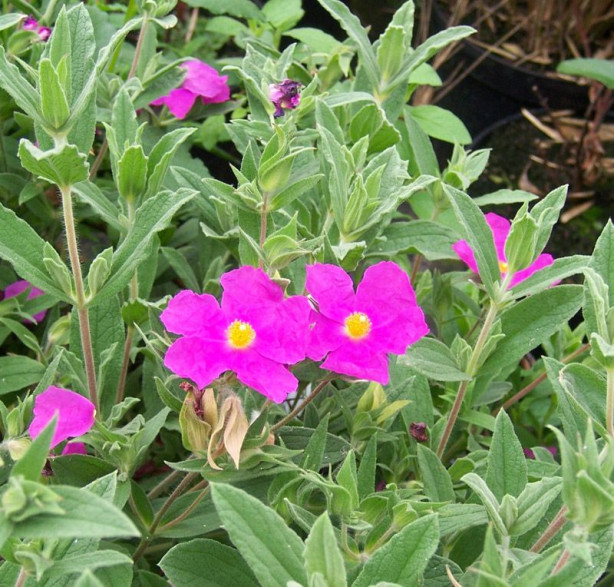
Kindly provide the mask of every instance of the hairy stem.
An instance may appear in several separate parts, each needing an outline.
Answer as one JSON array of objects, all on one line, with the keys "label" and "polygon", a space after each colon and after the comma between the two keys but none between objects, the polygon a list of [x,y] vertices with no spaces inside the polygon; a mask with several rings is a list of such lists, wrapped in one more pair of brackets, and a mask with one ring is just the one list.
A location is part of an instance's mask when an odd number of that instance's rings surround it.
[{"label": "hairy stem", "polygon": [[565,524],[567,520],[566,517],[567,509],[564,504],[546,529],[540,536],[530,549],[530,552],[538,553],[542,551],[543,549],[561,529]]},{"label": "hairy stem", "polygon": [[23,586],[28,578],[28,574],[24,567],[21,567],[20,571],[15,583],[14,587],[23,587]]},{"label": "hairy stem", "polygon": [[[484,346],[487,340],[496,317],[498,308],[496,304],[491,301],[489,309],[474,347],[467,366],[467,373],[474,378],[479,363]],[[454,427],[470,382],[468,379],[460,383],[457,395],[448,418],[444,431],[437,450],[437,454],[441,459]]]},{"label": "hairy stem", "polygon": [[97,389],[94,357],[90,330],[89,317],[86,301],[83,278],[78,250],[78,244],[72,202],[72,198],[70,186],[60,188],[62,199],[63,212],[66,234],[67,247],[75,284],[76,306],[79,319],[79,326],[86,373],[89,397],[98,411],[99,403]]},{"label": "hairy stem", "polygon": [[271,427],[271,431],[274,432],[289,422],[304,409],[307,405],[313,401],[332,379],[332,375],[324,378],[304,400],[281,420]]}]

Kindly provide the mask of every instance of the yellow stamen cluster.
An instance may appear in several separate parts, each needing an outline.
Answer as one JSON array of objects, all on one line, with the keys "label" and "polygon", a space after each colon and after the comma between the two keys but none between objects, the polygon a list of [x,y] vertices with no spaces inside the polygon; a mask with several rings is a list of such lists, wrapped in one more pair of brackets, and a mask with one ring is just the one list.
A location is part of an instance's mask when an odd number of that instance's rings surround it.
[{"label": "yellow stamen cluster", "polygon": [[234,320],[229,326],[226,332],[229,344],[232,348],[239,349],[243,349],[248,347],[252,344],[256,337],[256,333],[253,328],[249,323],[238,320]]},{"label": "yellow stamen cluster", "polygon": [[499,263],[499,268],[501,273],[507,273],[508,271],[508,263],[500,260]]},{"label": "yellow stamen cluster", "polygon": [[359,340],[365,338],[371,330],[371,322],[367,315],[361,312],[353,312],[344,320],[346,334],[353,340]]}]

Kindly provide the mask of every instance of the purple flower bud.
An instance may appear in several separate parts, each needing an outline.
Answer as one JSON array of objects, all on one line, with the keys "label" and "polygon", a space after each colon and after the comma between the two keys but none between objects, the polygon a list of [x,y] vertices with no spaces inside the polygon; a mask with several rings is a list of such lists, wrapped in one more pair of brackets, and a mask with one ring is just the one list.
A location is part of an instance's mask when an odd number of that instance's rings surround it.
[{"label": "purple flower bud", "polygon": [[291,110],[296,108],[300,102],[299,88],[301,87],[301,83],[289,79],[285,79],[280,84],[269,84],[269,95],[270,99],[276,108],[274,115],[275,117],[279,117],[285,114],[284,110]]},{"label": "purple flower bud", "polygon": [[410,425],[410,433],[413,438],[418,442],[422,443],[428,441],[427,426],[425,422],[412,422]]}]

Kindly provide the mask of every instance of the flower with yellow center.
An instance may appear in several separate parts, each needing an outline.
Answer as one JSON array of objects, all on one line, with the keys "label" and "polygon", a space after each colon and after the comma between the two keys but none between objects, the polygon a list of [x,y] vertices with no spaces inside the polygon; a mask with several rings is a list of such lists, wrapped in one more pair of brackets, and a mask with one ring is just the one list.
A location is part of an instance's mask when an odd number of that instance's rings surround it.
[{"label": "flower with yellow center", "polygon": [[233,349],[243,349],[248,348],[252,344],[256,337],[256,333],[252,326],[249,323],[238,320],[234,320],[229,326],[226,332],[228,342]]},{"label": "flower with yellow center", "polygon": [[344,320],[345,332],[352,340],[360,340],[365,338],[371,330],[371,322],[368,316],[361,312],[353,312]]}]

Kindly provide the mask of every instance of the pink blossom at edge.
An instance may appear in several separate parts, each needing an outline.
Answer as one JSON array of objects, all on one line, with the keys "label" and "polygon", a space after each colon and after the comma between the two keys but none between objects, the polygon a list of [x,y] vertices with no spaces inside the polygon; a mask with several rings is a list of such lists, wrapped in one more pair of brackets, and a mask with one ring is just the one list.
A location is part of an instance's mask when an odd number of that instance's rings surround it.
[{"label": "pink blossom at edge", "polygon": [[[368,268],[355,292],[351,278],[343,269],[334,265],[316,264],[307,267],[306,288],[314,299],[319,310],[311,315],[314,326],[307,353],[308,357],[317,361],[324,359],[321,367],[342,374],[387,384],[389,380],[388,363],[388,353],[404,354],[408,346],[425,336],[429,330],[422,311],[416,302],[415,295],[406,273],[393,262],[382,262]],[[370,325],[367,332],[358,339],[348,333],[348,320],[357,315],[362,316]]]},{"label": "pink blossom at edge", "polygon": [[[505,254],[505,244],[510,231],[511,226],[510,221],[505,218],[494,213],[486,213],[485,218],[493,233],[493,237],[497,254],[498,260],[503,263],[507,262]],[[528,267],[515,273],[510,281],[508,288],[512,288],[520,282],[526,279],[541,269],[550,265],[555,261],[551,254],[540,254],[534,262]],[[478,267],[473,251],[466,240],[459,240],[451,247],[461,260],[475,273],[479,273]],[[502,272],[502,278],[506,273]]]},{"label": "pink blossom at edge", "polygon": [[90,430],[94,423],[95,407],[93,403],[83,396],[71,390],[50,386],[43,392],[35,397],[33,411],[34,417],[29,427],[30,436],[35,439],[44,429],[56,414],[57,422],[50,448],[54,448],[58,444],[67,439],[83,435]]},{"label": "pink blossom at edge", "polygon": [[221,76],[213,67],[199,60],[190,60],[180,65],[187,72],[181,86],[167,94],[151,102],[152,106],[166,105],[171,113],[178,119],[184,119],[199,96],[204,104],[221,103],[230,99],[230,89],[227,83],[228,76]]},{"label": "pink blossom at edge", "polygon": [[[171,299],[160,318],[168,331],[181,335],[167,351],[164,361],[166,367],[178,375],[192,380],[201,389],[227,371],[234,371],[239,381],[278,403],[282,402],[289,393],[296,390],[298,381],[286,366],[304,360],[309,332],[310,305],[304,296],[284,297],[281,287],[274,283],[261,269],[245,266],[224,274],[221,279],[223,290],[221,304],[211,295],[184,290]],[[240,324],[254,335],[241,349],[232,344],[232,328]]]},{"label": "pink blossom at edge", "polygon": [[[29,289],[26,299],[30,300],[39,296],[44,295],[45,292],[34,286],[25,280],[19,280],[6,286],[4,290],[4,295],[5,299],[15,297]],[[42,321],[46,314],[46,310],[41,311],[33,316],[34,320],[38,323]],[[32,323],[29,320],[25,323]]]}]

